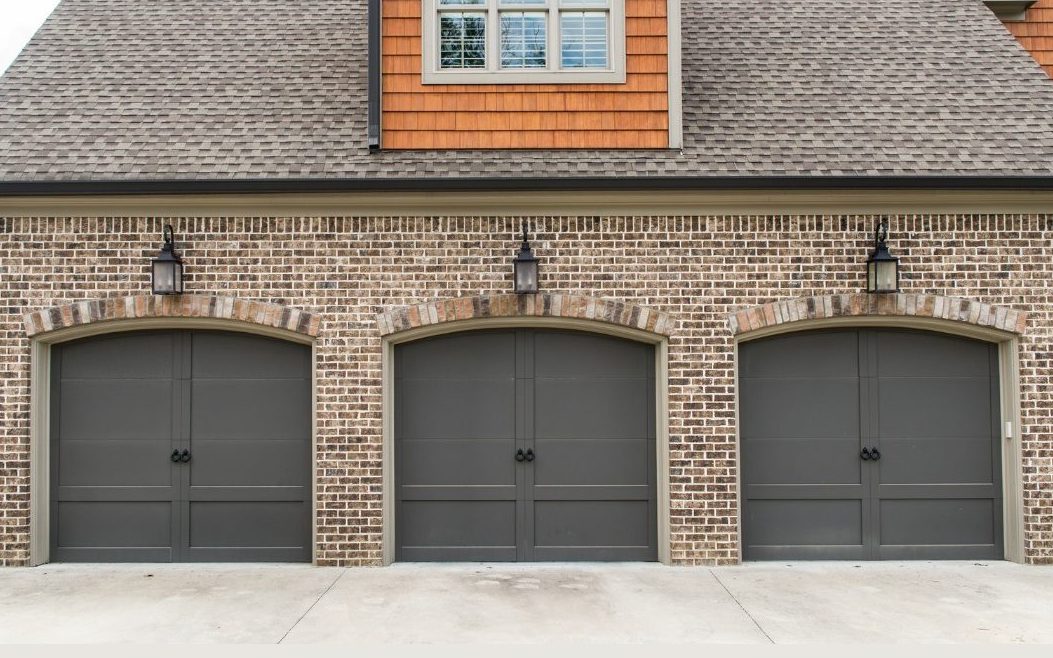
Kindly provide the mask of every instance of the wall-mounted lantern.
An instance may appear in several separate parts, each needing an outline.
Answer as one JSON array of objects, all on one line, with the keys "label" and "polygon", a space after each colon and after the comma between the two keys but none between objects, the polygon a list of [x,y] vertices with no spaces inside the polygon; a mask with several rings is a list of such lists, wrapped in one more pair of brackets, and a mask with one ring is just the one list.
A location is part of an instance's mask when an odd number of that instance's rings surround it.
[{"label": "wall-mounted lantern", "polygon": [[867,261],[867,293],[888,293],[899,292],[899,259],[890,254],[887,247],[888,229],[888,221],[883,219],[875,231],[875,247]]},{"label": "wall-mounted lantern", "polygon": [[175,249],[175,244],[173,230],[171,225],[165,225],[163,231],[163,245],[158,255],[152,262],[152,290],[154,295],[175,295],[182,294],[184,290],[183,273],[183,263]]},{"label": "wall-mounted lantern", "polygon": [[538,292],[538,260],[534,255],[528,240],[528,225],[524,222],[522,230],[522,243],[514,261],[514,289],[516,294],[530,294]]}]

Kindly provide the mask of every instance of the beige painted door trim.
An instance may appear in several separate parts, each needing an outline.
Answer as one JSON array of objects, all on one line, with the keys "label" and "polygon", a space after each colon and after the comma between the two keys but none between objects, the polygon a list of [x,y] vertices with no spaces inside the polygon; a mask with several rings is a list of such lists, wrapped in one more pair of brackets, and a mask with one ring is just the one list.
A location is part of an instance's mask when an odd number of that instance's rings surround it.
[{"label": "beige painted door trim", "polygon": [[318,374],[317,343],[310,336],[286,330],[232,320],[205,318],[144,318],[102,322],[71,327],[34,336],[31,341],[30,410],[30,567],[50,562],[50,424],[51,350],[54,345],[73,340],[106,334],[156,329],[182,330],[206,329],[255,334],[307,345],[312,348],[311,361],[312,370],[311,383],[311,483],[312,563],[316,563],[318,551],[317,514],[318,485],[317,480],[317,384]]},{"label": "beige painted door trim", "polygon": [[658,562],[669,565],[671,561],[669,454],[668,337],[602,322],[570,318],[521,316],[502,318],[481,318],[421,327],[385,336],[382,341],[382,385],[383,391],[382,414],[383,423],[382,474],[383,485],[382,556],[384,566],[393,564],[395,551],[394,428],[394,353],[396,345],[443,334],[486,329],[511,328],[543,328],[576,330],[619,337],[655,346],[656,417],[657,518]]},{"label": "beige painted door trim", "polygon": [[1008,561],[1024,564],[1023,460],[1020,436],[1021,421],[1019,363],[1019,336],[1004,331],[933,318],[894,316],[870,316],[866,317],[840,317],[794,322],[738,335],[735,339],[734,364],[736,415],[736,498],[738,502],[737,527],[738,561],[742,562],[742,504],[740,427],[739,348],[742,343],[775,335],[820,329],[877,327],[921,330],[956,335],[984,341],[998,345],[1002,459],[1004,558]]}]

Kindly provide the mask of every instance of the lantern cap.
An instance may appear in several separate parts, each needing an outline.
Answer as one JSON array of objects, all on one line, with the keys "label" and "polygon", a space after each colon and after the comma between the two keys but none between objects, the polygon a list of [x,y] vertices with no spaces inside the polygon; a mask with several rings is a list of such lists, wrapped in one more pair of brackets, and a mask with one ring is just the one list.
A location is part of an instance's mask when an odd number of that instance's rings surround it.
[{"label": "lantern cap", "polygon": [[166,261],[181,262],[181,258],[175,249],[174,233],[171,225],[165,225],[163,229],[163,244],[160,251],[154,261]]},{"label": "lantern cap", "polygon": [[529,243],[528,226],[524,221],[522,228],[522,241],[518,252],[515,258],[516,262],[531,261],[536,261],[537,259],[533,252]]},{"label": "lantern cap", "polygon": [[875,232],[875,246],[868,259],[868,262],[898,261],[899,259],[891,255],[888,249],[887,243],[888,235],[888,225],[887,221],[882,221],[879,225]]}]

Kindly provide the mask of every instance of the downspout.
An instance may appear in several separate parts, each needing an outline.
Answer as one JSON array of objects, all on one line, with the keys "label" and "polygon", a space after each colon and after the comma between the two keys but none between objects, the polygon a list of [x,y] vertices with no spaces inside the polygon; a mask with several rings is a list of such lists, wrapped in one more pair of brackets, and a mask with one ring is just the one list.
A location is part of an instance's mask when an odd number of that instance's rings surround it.
[{"label": "downspout", "polygon": [[368,0],[367,15],[368,45],[368,99],[367,103],[368,125],[368,147],[371,152],[380,150],[381,92],[381,0]]}]

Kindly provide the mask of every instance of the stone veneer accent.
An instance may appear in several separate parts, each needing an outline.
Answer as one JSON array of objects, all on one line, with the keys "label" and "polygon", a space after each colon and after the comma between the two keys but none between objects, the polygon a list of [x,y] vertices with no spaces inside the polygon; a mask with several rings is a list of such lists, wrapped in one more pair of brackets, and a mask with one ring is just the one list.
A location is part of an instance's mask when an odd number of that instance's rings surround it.
[{"label": "stone veneer accent", "polygon": [[193,295],[139,295],[84,301],[43,309],[25,314],[23,318],[26,334],[30,337],[43,333],[92,323],[128,319],[151,318],[206,318],[232,320],[287,330],[313,337],[318,335],[321,320],[318,316],[298,309],[271,303],[228,297]]},{"label": "stone veneer accent", "polygon": [[897,293],[883,294],[851,293],[847,294],[814,296],[773,302],[741,310],[729,315],[728,320],[732,333],[737,335],[793,322],[838,317],[892,316],[934,318],[991,328],[1022,335],[1027,325],[1027,312],[966,299],[927,294],[911,294]]},{"label": "stone veneer accent", "polygon": [[442,323],[481,318],[552,317],[593,320],[668,336],[673,328],[670,314],[620,301],[573,295],[540,293],[518,295],[511,294],[445,299],[391,309],[377,316],[377,322],[382,336],[420,327]]}]

